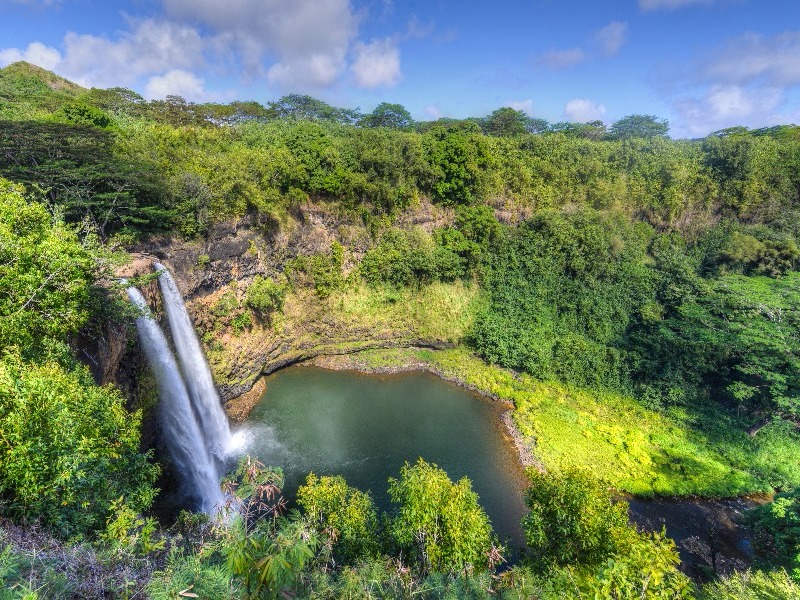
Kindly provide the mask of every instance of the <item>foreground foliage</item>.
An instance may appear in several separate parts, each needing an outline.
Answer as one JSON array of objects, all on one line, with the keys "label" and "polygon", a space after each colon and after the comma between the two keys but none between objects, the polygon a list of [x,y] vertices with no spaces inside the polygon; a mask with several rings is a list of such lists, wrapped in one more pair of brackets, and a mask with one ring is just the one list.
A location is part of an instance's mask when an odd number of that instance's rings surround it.
[{"label": "foreground foliage", "polygon": [[0,290],[0,418],[0,506],[4,513],[28,522],[39,521],[64,535],[85,534],[102,526],[114,501],[122,497],[135,510],[145,510],[153,500],[157,468],[149,463],[149,454],[140,454],[140,415],[129,413],[118,390],[96,386],[85,366],[78,365],[65,343],[88,319],[94,308],[92,286],[99,273],[98,257],[91,247],[81,243],[76,233],[38,203],[26,201],[21,190],[0,179]]},{"label": "foreground foliage", "polygon": [[400,479],[389,479],[389,496],[399,508],[390,525],[390,532],[401,553],[421,566],[423,572],[455,573],[463,570],[484,569],[500,561],[499,551],[494,544],[492,529],[488,518],[478,502],[478,496],[471,489],[471,482],[466,477],[456,483],[452,482],[444,471],[420,458],[414,466],[407,464],[401,469]]},{"label": "foreground foliage", "polygon": [[91,310],[90,299],[91,285],[97,273],[97,265],[90,246],[82,243],[75,232],[53,217],[42,204],[28,201],[25,197],[23,188],[0,178],[0,309],[0,349],[15,345],[27,354],[45,351],[48,345],[74,334],[88,320]]},{"label": "foreground foliage", "polygon": [[4,451],[0,455],[0,495],[8,504],[4,512],[29,521],[39,520],[66,535],[90,532],[104,523],[112,502],[121,497],[135,510],[147,509],[153,499],[156,468],[148,463],[148,455],[139,453],[140,415],[127,412],[120,394],[112,389],[97,387],[84,367],[67,370],[51,360],[41,364],[27,363],[9,352],[0,361],[0,439]]}]

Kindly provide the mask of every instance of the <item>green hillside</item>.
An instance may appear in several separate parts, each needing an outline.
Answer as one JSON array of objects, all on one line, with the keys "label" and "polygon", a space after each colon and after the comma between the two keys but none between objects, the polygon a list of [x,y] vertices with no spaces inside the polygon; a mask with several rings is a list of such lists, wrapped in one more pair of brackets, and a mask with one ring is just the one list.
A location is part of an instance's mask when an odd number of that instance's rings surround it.
[{"label": "green hillside", "polygon": [[[128,89],[88,90],[26,62],[0,69],[0,585],[0,597],[111,597],[123,588],[153,597],[311,597],[704,598],[797,597],[800,578],[797,528],[800,467],[800,127],[789,125],[753,130],[741,126],[691,140],[668,138],[668,123],[652,115],[631,115],[613,123],[549,123],[508,107],[474,118],[414,122],[403,106],[386,102],[367,114],[296,94],[268,102],[194,103],[176,96],[149,101]],[[337,477],[310,476],[294,512],[280,503],[281,469],[245,461],[227,484],[233,508],[223,523],[163,509],[174,472],[158,441],[155,386],[137,347],[133,311],[114,281],[134,252],[138,259],[124,271],[139,286],[153,285],[140,265],[164,258],[189,294],[188,304],[220,389],[244,393],[266,368],[315,357],[335,365],[371,371],[423,368],[509,404],[515,442],[533,468],[523,528],[528,546],[512,567],[467,479],[456,482],[424,460],[405,467],[387,486],[395,508],[382,515],[367,494]],[[627,523],[622,491],[642,497],[727,498],[756,494],[769,502],[750,517],[759,523],[754,572],[740,570],[704,586],[679,572],[676,546],[661,533],[641,532]],[[713,531],[706,543],[709,577],[717,578]]]}]

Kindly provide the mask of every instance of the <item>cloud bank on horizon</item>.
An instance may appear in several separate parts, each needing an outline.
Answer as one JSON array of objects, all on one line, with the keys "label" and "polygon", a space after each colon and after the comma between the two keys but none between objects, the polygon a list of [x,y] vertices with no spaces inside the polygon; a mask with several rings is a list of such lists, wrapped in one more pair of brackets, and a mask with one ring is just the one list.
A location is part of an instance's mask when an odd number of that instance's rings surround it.
[{"label": "cloud bank on horizon", "polygon": [[255,98],[264,102],[286,93],[308,93],[340,106],[370,108],[382,101],[403,103],[418,118],[479,116],[506,105],[550,121],[612,121],[632,113],[655,114],[671,121],[673,137],[698,136],[735,124],[756,127],[800,121],[800,21],[788,2],[780,0],[626,0],[607,6],[588,0],[513,0],[497,8],[472,0],[410,6],[389,0],[161,0],[112,3],[86,0],[79,5],[58,0],[0,0],[0,67],[23,59],[89,87],[129,87],[152,99],[176,94],[197,102]]}]

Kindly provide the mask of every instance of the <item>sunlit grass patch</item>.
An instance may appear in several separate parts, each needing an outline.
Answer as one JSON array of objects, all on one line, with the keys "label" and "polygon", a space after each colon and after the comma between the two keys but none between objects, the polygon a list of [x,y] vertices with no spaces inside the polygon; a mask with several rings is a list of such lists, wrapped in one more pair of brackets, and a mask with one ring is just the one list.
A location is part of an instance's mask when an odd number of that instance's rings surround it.
[{"label": "sunlit grass patch", "polygon": [[412,331],[420,337],[456,343],[461,340],[474,319],[478,304],[481,300],[479,287],[475,284],[458,281],[451,283],[435,282],[417,289],[412,287],[397,289],[389,287],[373,287],[362,285],[340,291],[332,295],[327,301],[331,317],[352,326],[369,327],[378,332],[390,332],[398,329]]},{"label": "sunlit grass patch", "polygon": [[[560,470],[571,467],[586,468],[619,490],[641,495],[725,497],[760,492],[800,484],[800,466],[795,458],[800,455],[800,438],[788,424],[775,424],[764,429],[754,439],[720,409],[708,407],[709,414],[696,423],[689,419],[679,419],[641,406],[634,398],[614,393],[579,389],[552,382],[540,382],[525,374],[517,374],[485,363],[463,348],[441,351],[372,351],[364,358],[373,367],[407,361],[426,362],[447,376],[514,404],[513,420],[536,457],[547,469]],[[706,428],[705,423],[715,424]]]}]

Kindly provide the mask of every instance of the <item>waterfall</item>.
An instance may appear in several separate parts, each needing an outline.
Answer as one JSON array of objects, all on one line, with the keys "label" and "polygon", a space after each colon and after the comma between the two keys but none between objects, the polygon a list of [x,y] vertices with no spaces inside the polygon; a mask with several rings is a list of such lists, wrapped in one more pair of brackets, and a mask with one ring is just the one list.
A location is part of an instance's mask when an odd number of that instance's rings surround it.
[{"label": "waterfall", "polygon": [[227,418],[225,414],[208,365],[181,295],[174,280],[168,270],[159,263],[153,263],[156,270],[173,341],[192,405],[205,440],[206,447],[218,462],[218,466],[223,466],[225,455],[231,444],[231,434]]},{"label": "waterfall", "polygon": [[160,399],[160,416],[164,436],[169,452],[179,474],[200,498],[200,509],[211,514],[223,503],[218,469],[205,441],[205,437],[193,414],[190,396],[164,334],[149,312],[145,299],[135,287],[128,287],[127,292],[130,300],[145,313],[136,319],[137,330],[148,362],[156,378]]}]

